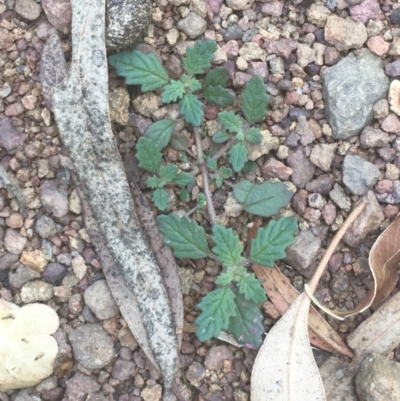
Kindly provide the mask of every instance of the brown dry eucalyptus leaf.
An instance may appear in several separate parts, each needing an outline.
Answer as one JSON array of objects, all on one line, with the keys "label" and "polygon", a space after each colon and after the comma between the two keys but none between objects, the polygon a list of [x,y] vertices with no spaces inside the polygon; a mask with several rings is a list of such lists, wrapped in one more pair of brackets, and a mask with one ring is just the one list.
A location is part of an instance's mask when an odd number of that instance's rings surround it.
[{"label": "brown dry eucalyptus leaf", "polygon": [[372,352],[387,356],[392,350],[398,346],[400,337],[400,293],[398,293],[384,303],[369,317],[354,330],[347,338],[349,344],[354,350],[356,356],[350,364],[346,364],[340,361],[335,358],[331,358],[323,364],[320,370],[321,376],[323,380],[328,401],[358,401],[355,391],[354,378],[360,366],[366,355]]},{"label": "brown dry eucalyptus leaf", "polygon": [[347,311],[332,310],[322,305],[315,297],[311,296],[314,303],[325,312],[343,321],[347,316],[351,316],[355,314],[360,313],[372,306],[376,305],[383,301],[392,291],[396,285],[398,278],[396,268],[400,262],[400,220],[399,215],[378,238],[371,249],[369,257],[369,264],[374,280],[374,286],[353,310]]},{"label": "brown dry eucalyptus leaf", "polygon": [[57,341],[51,335],[58,329],[59,319],[56,312],[47,305],[33,303],[20,308],[13,304],[0,299],[0,391],[5,392],[11,390],[34,386],[52,374],[54,361],[58,352]]},{"label": "brown dry eucalyptus leaf", "polygon": [[51,95],[51,89],[63,81],[67,75],[68,71],[62,47],[61,41],[55,28],[46,42],[41,54],[40,69],[40,79],[44,101],[47,107],[51,110],[53,110],[53,105]]},{"label": "brown dry eucalyptus leaf", "polygon": [[304,401],[308,400],[319,401],[325,401],[324,387],[318,371],[308,339],[307,322],[310,304],[310,299],[304,292],[294,301],[285,314],[272,328],[259,351],[254,364],[251,377],[251,401]]},{"label": "brown dry eucalyptus leaf", "polygon": [[[280,314],[284,315],[289,307],[299,295],[298,291],[292,286],[284,275],[283,275],[277,267],[267,268],[253,263],[253,269],[257,277],[262,280],[263,286],[267,293],[269,298],[272,302]],[[354,355],[339,335],[311,305],[308,320],[308,333],[311,344],[332,353],[339,353],[348,356],[352,358]]]},{"label": "brown dry eucalyptus leaf", "polygon": [[182,292],[180,280],[178,273],[178,269],[171,248],[165,245],[160,234],[154,215],[147,200],[142,194],[132,175],[127,171],[128,180],[135,205],[135,209],[145,236],[153,252],[163,277],[165,286],[171,303],[171,307],[173,314],[178,342],[178,348],[180,348],[182,338],[184,314]]}]

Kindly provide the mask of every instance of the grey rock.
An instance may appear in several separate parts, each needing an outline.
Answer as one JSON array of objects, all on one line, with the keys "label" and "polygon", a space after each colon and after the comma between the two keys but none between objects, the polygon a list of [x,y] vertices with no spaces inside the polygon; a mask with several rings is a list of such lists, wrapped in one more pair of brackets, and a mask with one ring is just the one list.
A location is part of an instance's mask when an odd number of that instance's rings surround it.
[{"label": "grey rock", "polygon": [[362,195],[366,193],[376,183],[380,176],[379,169],[371,163],[360,157],[355,155],[347,155],[344,160],[343,165],[343,181],[346,186],[352,194],[357,195]]},{"label": "grey rock", "polygon": [[293,169],[293,173],[291,177],[293,183],[299,188],[304,188],[307,182],[311,180],[315,172],[316,168],[304,154],[300,148],[293,153],[288,156],[287,161],[288,166]]},{"label": "grey rock", "polygon": [[214,370],[222,369],[224,360],[233,360],[234,356],[232,352],[227,345],[222,345],[220,346],[214,346],[210,348],[206,355],[205,359],[204,364],[207,369]]},{"label": "grey rock", "polygon": [[11,287],[14,288],[18,289],[22,287],[23,285],[32,280],[34,280],[40,278],[40,273],[21,264],[20,263],[18,267],[15,271],[15,272],[10,274],[9,279]]},{"label": "grey rock", "polygon": [[49,263],[43,272],[43,278],[48,282],[52,284],[58,285],[65,276],[67,272],[67,268],[63,265],[59,263]]},{"label": "grey rock", "polygon": [[295,238],[295,243],[288,248],[286,252],[287,256],[285,260],[289,265],[295,269],[301,274],[308,278],[310,278],[314,272],[315,268],[315,261],[319,250],[321,246],[321,239],[313,235],[311,231],[307,230],[305,231],[301,231],[299,235]]},{"label": "grey rock", "polygon": [[400,203],[400,181],[397,180],[393,182],[393,188],[392,192],[388,193],[381,194],[377,194],[377,198],[379,202],[391,204],[395,204]]},{"label": "grey rock", "polygon": [[132,376],[133,376],[136,370],[136,366],[134,362],[125,360],[120,358],[118,358],[115,362],[113,366],[112,372],[112,376],[117,379],[122,381],[127,380]]},{"label": "grey rock", "polygon": [[189,38],[194,39],[198,37],[203,34],[207,27],[207,23],[204,19],[194,12],[189,12],[188,16],[178,22],[177,28],[183,31]]},{"label": "grey rock", "polygon": [[36,223],[35,228],[36,232],[43,238],[47,238],[57,233],[57,230],[55,222],[49,217],[45,215],[43,215]]},{"label": "grey rock", "polygon": [[74,376],[66,381],[66,385],[67,389],[66,391],[66,395],[69,401],[83,401],[87,399],[88,394],[94,393],[100,389],[100,385],[94,377],[86,375],[78,371]]},{"label": "grey rock", "polygon": [[334,201],[339,208],[345,210],[345,211],[349,211],[351,207],[351,203],[350,199],[346,194],[342,187],[338,184],[335,184],[333,190],[329,192],[329,194],[330,198]]},{"label": "grey rock", "polygon": [[65,215],[68,211],[68,198],[66,193],[62,189],[58,188],[54,181],[44,181],[41,187],[40,198],[42,203],[44,207],[56,217],[61,217]]},{"label": "grey rock", "polygon": [[366,356],[360,367],[355,379],[356,390],[360,400],[367,401],[396,401],[400,400],[400,364],[389,360],[388,358],[377,353],[372,353]]},{"label": "grey rock", "polygon": [[21,254],[25,247],[27,243],[27,238],[21,235],[18,231],[11,229],[7,229],[5,234],[4,241],[4,246],[8,252],[12,253],[13,254]]},{"label": "grey rock", "polygon": [[89,306],[98,319],[102,320],[104,319],[108,319],[117,315],[119,311],[118,307],[105,280],[100,280],[95,282],[90,286],[86,290],[84,294],[85,303]]},{"label": "grey rock", "polygon": [[316,179],[311,181],[306,184],[306,189],[308,192],[312,192],[319,193],[324,196],[327,196],[332,189],[335,182],[335,179],[333,175],[322,175],[317,178]]},{"label": "grey rock", "polygon": [[330,287],[332,294],[333,298],[338,301],[344,301],[347,297],[349,293],[350,286],[349,285],[349,279],[347,275],[343,272],[339,270],[334,273],[334,274],[330,283]]},{"label": "grey rock", "polygon": [[71,343],[75,359],[87,369],[101,369],[113,360],[115,354],[113,342],[101,325],[96,323],[92,324],[86,323],[78,326],[78,328],[69,334],[69,339]]},{"label": "grey rock", "polygon": [[369,234],[379,229],[380,226],[384,220],[384,215],[375,195],[372,191],[368,191],[363,198],[367,201],[367,205],[351,226],[347,231],[344,237],[344,242],[348,245],[352,247],[356,247],[360,245],[364,238]]},{"label": "grey rock", "polygon": [[385,68],[386,74],[392,77],[396,77],[400,76],[400,60],[395,60],[394,62],[390,63],[387,64]]},{"label": "grey rock", "polygon": [[38,4],[33,0],[17,0],[15,6],[15,12],[21,16],[22,17],[30,21],[36,20],[39,16],[41,12],[41,8],[40,4]]},{"label": "grey rock", "polygon": [[57,255],[57,262],[58,262],[67,266],[70,266],[72,261],[72,255],[69,253],[59,253],[61,254]]},{"label": "grey rock", "polygon": [[228,27],[224,34],[224,38],[225,42],[229,42],[231,40],[241,40],[244,34],[242,30],[238,24],[234,24],[229,26]]},{"label": "grey rock", "polygon": [[198,387],[200,384],[201,380],[205,377],[206,373],[206,370],[203,365],[198,362],[194,361],[189,367],[186,373],[186,377],[193,386]]},{"label": "grey rock", "polygon": [[389,134],[377,128],[369,127],[365,127],[360,136],[360,144],[362,148],[367,148],[384,147],[389,143],[390,139]]},{"label": "grey rock", "polygon": [[5,117],[0,120],[0,146],[4,148],[8,153],[13,154],[17,151],[23,149],[24,141],[23,136],[17,131],[16,131],[12,125],[10,118]]},{"label": "grey rock", "polygon": [[6,253],[6,254],[0,257],[0,271],[8,269],[11,266],[19,260],[19,256],[14,254]]},{"label": "grey rock", "polygon": [[125,50],[132,49],[138,44],[142,42],[151,21],[151,0],[106,0],[106,46],[108,50]]},{"label": "grey rock", "polygon": [[33,395],[29,394],[28,390],[22,390],[20,391],[19,391],[16,398],[15,397],[15,401],[41,401],[41,398],[37,395]]},{"label": "grey rock", "polygon": [[387,97],[389,86],[389,80],[384,71],[383,66],[382,59],[372,53],[367,49],[364,48],[351,53],[335,65],[327,69],[322,76],[323,88],[323,93],[325,104],[325,113],[333,131],[333,135],[335,139],[346,139],[356,135],[367,125],[371,123],[373,119],[373,105],[380,99]]},{"label": "grey rock", "polygon": [[50,23],[57,29],[65,34],[70,33],[71,29],[72,12],[71,1],[69,0],[42,0],[41,3],[47,18]]},{"label": "grey rock", "polygon": [[25,303],[42,302],[49,301],[53,296],[53,288],[50,284],[40,280],[33,280],[35,281],[30,281],[23,286],[21,290],[21,300]]}]

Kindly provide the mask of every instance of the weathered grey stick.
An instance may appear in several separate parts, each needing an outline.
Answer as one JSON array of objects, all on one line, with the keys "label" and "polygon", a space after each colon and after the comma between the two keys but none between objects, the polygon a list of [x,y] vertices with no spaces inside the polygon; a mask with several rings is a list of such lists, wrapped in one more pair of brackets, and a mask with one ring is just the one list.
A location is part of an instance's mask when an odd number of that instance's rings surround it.
[{"label": "weathered grey stick", "polygon": [[53,102],[55,116],[62,140],[69,150],[84,190],[85,195],[106,244],[128,287],[136,297],[141,313],[143,322],[154,357],[163,375],[166,389],[171,389],[178,363],[177,343],[171,311],[168,298],[159,269],[145,240],[134,211],[134,207],[121,159],[111,131],[107,98],[108,92],[107,59],[104,38],[105,0],[72,0],[73,15],[72,42],[73,56],[68,78],[53,90]]}]

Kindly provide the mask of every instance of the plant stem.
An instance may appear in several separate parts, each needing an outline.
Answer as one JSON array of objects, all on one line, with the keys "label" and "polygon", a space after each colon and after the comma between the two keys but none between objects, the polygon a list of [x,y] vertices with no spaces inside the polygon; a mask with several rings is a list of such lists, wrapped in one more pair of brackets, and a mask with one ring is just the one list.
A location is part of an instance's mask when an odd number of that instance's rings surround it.
[{"label": "plant stem", "polygon": [[365,199],[356,206],[334,237],[323,257],[320,262],[312,278],[308,284],[309,289],[311,294],[314,293],[321,277],[327,265],[337,246],[342,238],[353,223],[360,214],[364,209],[367,203]]},{"label": "plant stem", "polygon": [[217,160],[221,157],[222,157],[224,153],[228,151],[234,145],[236,141],[236,138],[231,138],[225,145],[221,147],[217,153],[213,155],[213,159]]},{"label": "plant stem", "polygon": [[198,165],[203,178],[204,194],[205,192],[207,208],[209,217],[212,225],[216,225],[216,215],[209,186],[207,168],[203,156],[201,145],[201,140],[200,131],[198,127],[194,127],[194,133],[196,144]]}]

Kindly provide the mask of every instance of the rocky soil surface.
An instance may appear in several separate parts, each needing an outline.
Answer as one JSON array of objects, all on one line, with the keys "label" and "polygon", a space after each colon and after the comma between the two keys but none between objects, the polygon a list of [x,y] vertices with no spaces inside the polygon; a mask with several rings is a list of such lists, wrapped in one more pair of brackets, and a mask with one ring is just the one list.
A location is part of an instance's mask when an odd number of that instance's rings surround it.
[{"label": "rocky soil surface", "polygon": [[[364,196],[369,200],[367,208],[332,258],[316,296],[331,308],[353,309],[373,283],[368,267],[368,252],[379,233],[386,228],[399,212],[400,188],[400,3],[389,0],[262,0],[158,0],[153,4],[152,21],[141,48],[158,54],[172,78],[180,76],[186,48],[198,39],[214,39],[219,47],[213,63],[228,68],[235,91],[239,91],[252,75],[262,76],[271,97],[269,113],[262,125],[263,144],[250,154],[259,167],[245,178],[257,182],[274,177],[286,183],[295,192],[289,210],[298,216],[300,231],[280,268],[299,291],[312,274],[331,237],[340,227],[354,204]],[[161,399],[161,386],[157,372],[150,369],[143,354],[120,314],[104,279],[99,261],[83,224],[81,203],[71,178],[72,163],[60,140],[50,107],[44,100],[39,76],[41,51],[52,30],[58,29],[67,61],[71,56],[70,29],[70,6],[68,0],[0,0],[0,161],[11,179],[21,187],[28,211],[25,217],[20,212],[16,198],[3,187],[0,191],[0,298],[19,304],[45,302],[56,310],[62,325],[55,335],[60,347],[54,374],[34,388],[0,394],[0,401],[95,401],[157,401]],[[185,322],[181,352],[181,369],[184,392],[188,399],[202,401],[249,400],[250,374],[256,352],[214,340],[202,344],[196,339],[194,322],[200,297],[213,288],[220,266],[209,260],[201,260],[194,263],[180,262],[185,312]],[[110,106],[114,133],[125,163],[133,159],[135,143],[151,122],[167,116],[176,116],[176,106],[162,106],[158,94],[141,94],[127,87],[110,70]],[[399,377],[400,350],[394,350],[391,363],[376,356],[366,363],[357,379],[357,389],[363,398],[372,379],[382,386]],[[217,210],[245,241],[253,220],[233,199],[229,185],[212,192]],[[371,311],[341,321],[327,317],[328,322],[345,338]],[[268,300],[263,306],[265,330],[269,331],[280,315]],[[207,132],[211,136],[218,130],[217,109],[208,105],[205,111]],[[172,192],[170,210],[191,208],[195,202],[183,205]],[[195,218],[206,225],[206,211],[195,212]],[[169,147],[166,157],[173,162],[177,160],[177,152]],[[191,190],[194,200],[202,185],[200,180]],[[324,352],[315,351],[320,363],[328,356]],[[211,142],[203,141],[205,150]]]}]

